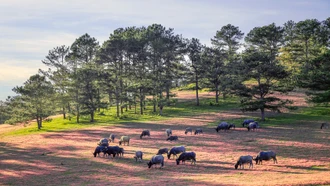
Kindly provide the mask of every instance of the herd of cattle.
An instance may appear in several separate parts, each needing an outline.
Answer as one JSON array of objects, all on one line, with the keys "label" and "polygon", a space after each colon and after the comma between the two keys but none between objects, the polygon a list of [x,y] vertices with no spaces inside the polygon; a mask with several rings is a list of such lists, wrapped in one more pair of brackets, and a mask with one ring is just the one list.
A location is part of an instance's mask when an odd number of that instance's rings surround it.
[{"label": "herd of cattle", "polygon": [[[180,155],[176,160],[176,164],[179,165],[181,160],[182,164],[189,159],[192,163],[196,164],[196,152],[186,152],[185,146],[175,146],[170,149],[166,148],[162,148],[158,150],[157,154],[153,156],[147,164],[149,169],[153,165],[160,164],[161,169],[164,165],[164,159],[163,154],[167,154],[168,159],[170,159],[171,155],[175,156]],[[124,149],[118,146],[109,146],[109,142],[114,142],[115,138],[115,134],[110,134],[109,138],[104,138],[99,141],[97,146],[93,154],[95,157],[101,153],[108,156],[123,156],[124,152]],[[239,167],[244,169],[244,164],[249,164],[249,168],[253,167],[253,160],[258,164],[262,164],[263,160],[267,161],[273,159],[274,163],[277,163],[276,153],[272,151],[260,151],[255,159],[249,155],[239,157],[239,158],[234,166],[236,170]],[[249,132],[251,130],[256,130],[260,128],[259,123],[251,119],[247,119],[243,121],[242,126],[247,128]],[[221,130],[227,131],[231,128],[235,128],[235,125],[226,122],[222,122],[214,129],[218,132]],[[178,140],[178,136],[172,136],[172,129],[166,129],[165,132],[168,141]],[[129,145],[130,140],[130,136],[122,136],[119,140],[119,145],[125,144]],[[143,161],[143,151],[136,151],[134,158],[137,161]],[[140,136],[140,139],[145,136],[150,136],[150,130],[143,130]],[[201,128],[196,128],[194,132],[195,135],[204,133]],[[185,134],[190,133],[194,133],[191,127],[185,128]],[[329,123],[322,123],[320,128],[329,128]]]}]

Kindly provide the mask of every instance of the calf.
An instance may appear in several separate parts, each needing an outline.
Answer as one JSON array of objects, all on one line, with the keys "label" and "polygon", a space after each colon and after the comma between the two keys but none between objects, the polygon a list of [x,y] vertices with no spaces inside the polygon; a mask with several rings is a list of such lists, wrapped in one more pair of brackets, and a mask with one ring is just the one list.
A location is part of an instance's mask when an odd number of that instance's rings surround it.
[{"label": "calf", "polygon": [[164,165],[164,157],[161,155],[155,155],[155,157],[154,155],[148,163],[147,162],[148,168],[152,168],[150,167],[155,164],[160,164],[160,168],[162,168]]},{"label": "calf", "polygon": [[119,144],[120,146],[123,142],[125,146],[126,142],[129,146],[130,137],[128,136],[121,136],[120,141],[119,139]]},{"label": "calf", "polygon": [[258,122],[253,122],[249,123],[249,125],[247,127],[248,131],[252,130],[250,129],[255,130],[259,128]]},{"label": "calf", "polygon": [[163,148],[158,150],[157,155],[166,154],[164,153],[168,154],[168,148]]},{"label": "calf", "polygon": [[182,152],[184,153],[180,154],[179,158],[177,159],[176,160],[177,165],[179,165],[180,161],[182,161],[182,165],[183,163],[184,165],[186,160],[190,160],[192,161],[191,164],[193,163],[196,164],[196,156],[195,152]]},{"label": "calf", "polygon": [[178,140],[178,137],[176,136],[171,136],[167,138],[166,141],[173,141],[174,139],[174,141]]},{"label": "calf", "polygon": [[150,131],[148,130],[143,130],[140,136],[140,138],[141,140],[143,136],[149,136],[150,138]]},{"label": "calf", "polygon": [[170,129],[166,129],[165,132],[165,136],[166,134],[168,138],[171,134],[172,136],[172,130]]},{"label": "calf", "polygon": [[170,151],[167,155],[168,159],[170,159],[170,157],[172,154],[176,156],[178,156],[176,155],[184,152],[186,151],[186,150],[184,146],[175,146],[177,147],[172,147]]},{"label": "calf", "polygon": [[250,125],[248,124],[255,121],[252,119],[247,119],[243,121],[242,126],[244,127]]},{"label": "calf", "polygon": [[244,170],[244,164],[248,163],[250,164],[249,167],[250,168],[252,167],[253,169],[253,157],[249,155],[245,156],[242,156],[240,157],[235,165],[235,169],[237,169],[239,164],[240,168],[243,167]]},{"label": "calf", "polygon": [[329,127],[329,123],[322,123],[320,129],[324,129],[322,128],[328,129]]},{"label": "calf", "polygon": [[142,156],[143,158],[143,152],[141,151],[136,151],[134,158],[136,161],[137,163],[138,160],[141,161],[143,160]]},{"label": "calf", "polygon": [[102,146],[107,146],[105,147],[109,146],[108,139],[104,138],[103,139],[99,139],[101,140],[97,143],[97,145]]},{"label": "calf", "polygon": [[114,134],[110,134],[109,139],[109,141],[114,143],[115,137],[115,135]]},{"label": "calf", "polygon": [[201,128],[197,128],[194,133],[195,135],[198,134],[202,134],[203,132]]},{"label": "calf", "polygon": [[192,128],[191,127],[187,127],[185,130],[185,134],[187,134],[189,131],[192,135]]},{"label": "calf", "polygon": [[259,153],[254,160],[256,161],[256,164],[262,164],[262,162],[263,160],[267,161],[271,159],[273,159],[275,165],[275,162],[277,165],[276,153],[272,151],[263,151],[259,152]]}]

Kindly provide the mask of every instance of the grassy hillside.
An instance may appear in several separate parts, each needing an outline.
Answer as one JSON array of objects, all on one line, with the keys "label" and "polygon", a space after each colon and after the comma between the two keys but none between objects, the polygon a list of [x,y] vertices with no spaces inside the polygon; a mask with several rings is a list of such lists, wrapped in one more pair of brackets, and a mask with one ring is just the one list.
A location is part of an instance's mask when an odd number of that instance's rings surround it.
[{"label": "grassy hillside", "polygon": [[[330,120],[327,107],[300,107],[297,111],[277,114],[267,113],[267,120],[261,123],[261,128],[256,131],[248,131],[239,124],[246,118],[259,119],[259,113],[242,113],[239,109],[235,98],[224,100],[218,105],[213,104],[213,95],[208,93],[202,94],[202,105],[198,107],[194,105],[194,95],[189,92],[181,92],[177,94],[180,101],[175,105],[165,108],[163,117],[151,112],[151,107],[147,108],[146,115],[127,113],[120,119],[114,117],[114,109],[98,114],[94,123],[88,123],[89,118],[82,118],[83,123],[77,124],[73,121],[64,120],[60,117],[55,118],[50,122],[45,122],[42,130],[38,131],[35,122],[26,127],[20,126],[4,127],[0,125],[0,185],[96,185],[107,185],[115,183],[122,185],[154,185],[157,181],[157,185],[280,185],[321,185],[330,184],[328,177],[330,173],[330,129],[320,130],[320,123]],[[148,169],[146,164],[159,148],[170,147],[184,144],[187,151],[194,151],[197,156],[197,165],[191,165],[188,160],[185,165],[176,165],[174,158],[168,159],[165,155],[165,165],[163,169],[155,168]],[[129,146],[122,146],[125,150],[125,156],[113,158],[105,157],[93,157],[92,153],[99,139],[108,137],[110,133],[116,134],[117,138],[111,146],[118,145],[118,138],[123,135],[129,135],[131,139]],[[261,150],[274,150],[277,154],[278,164],[268,161],[263,162],[263,166],[254,164],[253,170],[248,168],[235,170],[234,165],[239,157],[243,155],[251,155],[255,157]],[[237,128],[226,132],[222,131],[218,133],[213,128],[221,121],[229,121],[236,124]],[[184,134],[185,127],[203,128],[203,135]],[[164,130],[171,127],[174,135],[179,137],[178,141],[166,141]],[[144,151],[143,163],[135,162],[133,156],[137,150]],[[150,129],[151,137],[140,138],[142,129]]]},{"label": "grassy hillside", "polygon": [[[99,126],[115,125],[131,122],[139,123],[139,122],[167,120],[173,118],[181,118],[206,114],[234,112],[238,116],[225,120],[238,125],[246,118],[245,114],[250,115],[248,118],[252,118],[258,121],[259,119],[259,112],[243,113],[239,110],[239,99],[234,97],[230,97],[224,100],[220,99],[218,104],[214,103],[214,98],[207,92],[201,93],[200,106],[196,106],[194,98],[194,91],[177,91],[179,101],[173,105],[164,107],[162,116],[160,116],[158,112],[154,113],[151,105],[148,105],[143,115],[138,114],[139,110],[137,108],[137,114],[135,114],[134,108],[125,112],[120,118],[116,118],[116,110],[114,107],[107,110],[103,110],[100,112],[96,113],[95,122],[91,123],[89,121],[89,116],[82,116],[79,124],[75,122],[77,118],[73,117],[70,122],[68,119],[64,120],[60,115],[54,118],[49,122],[44,121],[42,130],[38,130],[35,122],[32,122],[27,126],[20,128],[13,129],[12,131],[6,131],[0,132],[0,136],[17,135],[24,135],[38,133],[80,129],[88,127]],[[298,107],[298,109],[294,111],[288,111],[284,113],[266,113],[266,121],[261,124],[265,126],[279,126],[282,124],[289,124],[298,125],[303,123],[322,122],[330,121],[330,107],[316,106],[311,105],[308,107]],[[209,126],[215,126],[221,119],[220,117],[219,120],[208,123]],[[189,99],[185,99],[187,94],[190,95]]]}]

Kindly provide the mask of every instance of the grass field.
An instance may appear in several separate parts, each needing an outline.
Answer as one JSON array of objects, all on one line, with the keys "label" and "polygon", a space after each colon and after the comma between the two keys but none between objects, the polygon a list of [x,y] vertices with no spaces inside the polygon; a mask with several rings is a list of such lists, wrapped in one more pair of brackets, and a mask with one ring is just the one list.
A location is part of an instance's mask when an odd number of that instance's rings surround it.
[{"label": "grass field", "polygon": [[[44,123],[43,131],[37,131],[34,123],[26,127],[16,126],[0,125],[0,185],[323,185],[330,184],[330,129],[320,130],[320,123],[330,120],[329,108],[315,107],[309,107],[303,100],[303,95],[290,95],[297,100],[298,111],[277,114],[267,113],[267,121],[261,123],[261,130],[249,132],[240,125],[244,118],[253,118],[258,119],[259,113],[241,113],[234,97],[222,102],[217,106],[209,106],[213,95],[208,93],[202,93],[202,107],[196,107],[192,101],[195,95],[190,92],[178,92],[179,102],[174,106],[164,108],[164,116],[154,115],[148,112],[144,117],[127,115],[123,120],[114,119],[112,115],[105,114],[97,116],[97,122],[92,124],[85,122],[78,125],[71,121],[54,118],[52,122]],[[165,147],[170,148],[177,145],[185,145],[188,151],[194,151],[197,155],[197,165],[192,165],[188,162],[184,165],[176,165],[174,160],[165,158],[165,165],[163,169],[155,168],[148,169],[146,164],[159,148]],[[124,157],[116,158],[93,157],[92,153],[99,139],[107,137],[114,132],[117,136],[128,135],[132,138],[130,146],[124,146],[125,152]],[[260,150],[272,150],[277,153],[278,165],[271,161],[265,162],[261,165],[254,165],[253,169],[235,170],[234,165],[240,155],[251,155],[255,157]],[[214,129],[219,121],[229,121],[236,124],[236,129],[217,133]],[[205,132],[201,135],[185,135],[184,130],[188,126],[194,128],[201,127]],[[175,142],[165,141],[165,128],[171,128],[179,140]],[[136,150],[144,151],[144,159],[142,163],[136,162],[133,157]],[[151,137],[139,138],[142,129],[150,129]],[[110,145],[118,145],[118,139]]]}]

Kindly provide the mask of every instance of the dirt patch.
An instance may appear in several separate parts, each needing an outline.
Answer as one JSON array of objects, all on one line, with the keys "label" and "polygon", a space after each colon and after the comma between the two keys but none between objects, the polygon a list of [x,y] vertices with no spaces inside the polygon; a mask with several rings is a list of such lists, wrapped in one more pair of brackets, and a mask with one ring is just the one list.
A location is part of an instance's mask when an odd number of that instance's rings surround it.
[{"label": "dirt patch", "polygon": [[[284,124],[280,127],[264,127],[256,131],[249,132],[244,128],[238,127],[234,130],[217,132],[212,128],[207,128],[207,123],[215,121],[241,117],[240,112],[230,111],[212,114],[207,114],[191,117],[173,119],[165,121],[138,123],[130,123],[114,126],[98,126],[79,130],[47,133],[34,135],[0,138],[0,185],[109,185],[113,184],[124,185],[254,185],[298,185],[329,184],[330,163],[330,130],[321,130],[316,125],[293,126]],[[165,165],[164,169],[154,168],[148,169],[146,164],[159,148],[176,146],[177,145],[184,145],[188,151],[194,151],[197,155],[197,165],[191,165],[189,161],[184,165],[176,165],[174,159],[165,157]],[[111,145],[118,145],[118,136],[128,135],[132,138],[129,146],[122,146],[125,150],[125,156],[120,158],[98,157],[93,157],[92,153],[99,139],[108,137],[110,133],[116,134],[117,138]],[[234,165],[240,155],[251,155],[255,157],[260,150],[272,150],[277,153],[278,165],[270,161],[263,162],[263,165],[254,165],[253,170],[248,168],[235,170]],[[200,135],[184,134],[184,129],[189,126],[194,129],[198,127],[203,128],[204,133]],[[171,128],[174,135],[179,136],[179,141],[166,141],[165,128]],[[143,163],[135,162],[133,157],[136,150],[144,151]],[[142,129],[150,129],[151,137],[139,138]],[[9,126],[0,126],[8,130]]]}]

